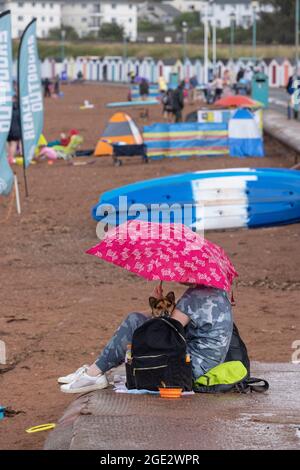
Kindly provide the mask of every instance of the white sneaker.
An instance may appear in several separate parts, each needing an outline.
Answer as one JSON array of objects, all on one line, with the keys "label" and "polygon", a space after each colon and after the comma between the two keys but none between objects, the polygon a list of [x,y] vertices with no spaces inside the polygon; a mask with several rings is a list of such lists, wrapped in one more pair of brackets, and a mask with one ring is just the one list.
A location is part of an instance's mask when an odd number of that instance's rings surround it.
[{"label": "white sneaker", "polygon": [[108,388],[109,383],[104,373],[95,377],[90,376],[84,371],[80,376],[76,377],[71,383],[63,385],[60,388],[62,392],[67,393],[85,393],[101,389]]},{"label": "white sneaker", "polygon": [[59,377],[58,379],[58,383],[63,384],[69,384],[83,373],[86,371],[89,366],[87,365],[83,365],[83,366],[76,370],[75,372],[70,374],[66,376]]}]

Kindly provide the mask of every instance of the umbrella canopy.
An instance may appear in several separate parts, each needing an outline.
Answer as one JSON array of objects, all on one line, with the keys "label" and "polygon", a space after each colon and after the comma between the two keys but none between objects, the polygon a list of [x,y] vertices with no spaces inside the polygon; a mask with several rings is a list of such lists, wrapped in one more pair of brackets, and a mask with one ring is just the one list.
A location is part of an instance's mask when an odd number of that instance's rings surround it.
[{"label": "umbrella canopy", "polygon": [[231,96],[225,97],[219,100],[214,104],[219,107],[232,108],[242,107],[251,108],[259,108],[263,107],[263,104],[250,98],[246,96],[238,95],[234,96]]},{"label": "umbrella canopy", "polygon": [[149,80],[146,78],[141,76],[137,76],[134,78],[134,82],[139,84],[140,83],[144,80],[148,82]]},{"label": "umbrella canopy", "polygon": [[232,283],[237,273],[224,250],[217,245],[205,239],[184,225],[178,224],[166,224],[150,223],[142,221],[132,220],[109,231],[101,242],[86,252],[112,263],[149,280],[169,281],[204,285],[230,291]]}]

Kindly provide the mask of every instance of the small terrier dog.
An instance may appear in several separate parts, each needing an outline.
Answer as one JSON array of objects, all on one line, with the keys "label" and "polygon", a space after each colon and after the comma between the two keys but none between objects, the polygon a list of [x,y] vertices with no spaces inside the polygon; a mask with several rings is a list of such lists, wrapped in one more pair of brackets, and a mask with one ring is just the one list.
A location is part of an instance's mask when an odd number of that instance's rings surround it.
[{"label": "small terrier dog", "polygon": [[167,316],[165,317],[170,317],[175,308],[176,304],[175,300],[175,296],[174,292],[169,292],[168,294],[160,299],[158,299],[154,297],[150,297],[149,300],[149,304],[151,308],[152,314],[152,316],[157,318],[160,317]]}]

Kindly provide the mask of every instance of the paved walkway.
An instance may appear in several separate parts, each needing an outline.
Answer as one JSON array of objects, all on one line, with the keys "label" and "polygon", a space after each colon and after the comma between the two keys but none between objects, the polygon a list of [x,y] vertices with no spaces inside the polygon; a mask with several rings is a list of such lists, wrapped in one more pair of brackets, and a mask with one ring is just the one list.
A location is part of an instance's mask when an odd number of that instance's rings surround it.
[{"label": "paved walkway", "polygon": [[248,394],[202,395],[198,394],[176,400],[164,400],[157,396],[118,394],[109,389],[84,395],[76,399],[66,411],[55,430],[50,433],[45,444],[45,449],[52,449],[132,450],[136,449],[151,450],[178,450],[182,449],[193,450],[216,449],[300,449],[300,365],[282,364],[253,364],[253,374],[267,379],[270,383],[270,391],[266,394]]},{"label": "paved walkway", "polygon": [[264,111],[264,128],[266,132],[286,145],[290,147],[294,150],[299,153],[299,157],[295,163],[299,163],[297,162],[300,161],[300,122],[295,120],[288,120],[285,115],[271,109]]}]

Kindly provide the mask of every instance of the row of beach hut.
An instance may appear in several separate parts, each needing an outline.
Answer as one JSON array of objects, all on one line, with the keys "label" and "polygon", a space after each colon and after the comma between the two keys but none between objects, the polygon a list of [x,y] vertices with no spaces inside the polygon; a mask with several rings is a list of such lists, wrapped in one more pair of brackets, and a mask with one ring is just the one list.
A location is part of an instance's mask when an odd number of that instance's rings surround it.
[{"label": "row of beach hut", "polygon": [[[51,79],[58,75],[60,76],[65,75],[70,80],[75,80],[80,72],[85,80],[94,81],[124,82],[128,81],[128,73],[133,72],[148,79],[151,82],[156,82],[161,75],[168,81],[171,73],[179,73],[180,79],[189,78],[195,75],[200,83],[204,83],[204,68],[202,60],[186,60],[184,63],[180,60],[160,60],[156,61],[150,57],[140,60],[133,58],[125,58],[112,56],[103,58],[93,57],[88,57],[68,58],[63,61],[57,61],[53,59],[46,59],[41,63],[42,77]],[[269,85],[274,88],[286,86],[289,76],[294,72],[294,66],[288,59],[273,59],[271,60],[263,60],[258,63],[259,68],[269,77]],[[226,61],[219,60],[214,67],[211,62],[209,65],[210,70],[221,77],[226,69],[231,70],[235,75],[242,66],[245,69],[253,68],[254,64],[251,60]]]}]

